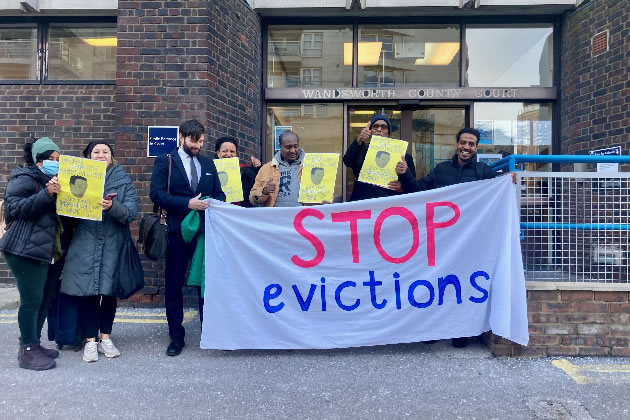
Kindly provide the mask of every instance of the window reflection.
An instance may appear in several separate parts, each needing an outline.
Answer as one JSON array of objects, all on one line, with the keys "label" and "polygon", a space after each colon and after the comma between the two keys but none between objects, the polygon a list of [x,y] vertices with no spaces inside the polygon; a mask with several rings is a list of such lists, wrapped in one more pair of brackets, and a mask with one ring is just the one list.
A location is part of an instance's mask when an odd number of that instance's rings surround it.
[{"label": "window reflection", "polygon": [[68,27],[51,27],[50,32],[48,52],[48,80],[116,80],[116,50],[117,42],[116,27],[92,27],[88,28]]},{"label": "window reflection", "polygon": [[459,82],[459,68],[460,31],[458,25],[450,26],[412,26],[391,27],[363,26],[359,27],[358,63],[359,69],[359,86],[370,87],[420,86],[430,84],[436,86],[457,86]]},{"label": "window reflection", "polygon": [[505,87],[509,86],[518,87],[551,87],[553,83],[553,29],[550,24],[536,26],[528,25],[482,26],[470,25],[466,27],[466,41],[468,53],[466,79],[466,85],[473,87]]},{"label": "window reflection", "polygon": [[456,133],[465,126],[465,108],[450,109],[429,108],[413,110],[412,131],[412,152],[416,168],[416,174],[418,178],[425,176],[439,163],[451,159],[456,150]]},{"label": "window reflection", "polygon": [[33,80],[37,78],[37,44],[36,40],[37,28],[7,28],[0,28],[0,80]]},{"label": "window reflection", "polygon": [[[480,140],[477,154],[499,154],[503,157],[513,154],[551,154],[552,138],[552,105],[547,103],[490,103],[484,102],[474,104],[474,127],[480,131]],[[537,164],[528,164],[527,170],[542,170]]]},{"label": "window reflection", "polygon": [[346,45],[352,46],[352,27],[337,27],[309,26],[306,31],[303,27],[291,26],[270,26],[268,32],[267,81],[267,86],[276,88],[317,87],[342,86],[351,86],[352,80],[352,56],[350,51],[350,61],[346,63],[346,57],[344,53]]}]

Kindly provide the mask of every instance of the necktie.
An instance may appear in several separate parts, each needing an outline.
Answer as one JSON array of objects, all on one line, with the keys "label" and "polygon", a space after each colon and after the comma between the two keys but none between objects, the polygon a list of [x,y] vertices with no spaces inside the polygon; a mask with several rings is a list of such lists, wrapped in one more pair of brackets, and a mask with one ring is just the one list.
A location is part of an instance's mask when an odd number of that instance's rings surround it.
[{"label": "necktie", "polygon": [[191,180],[190,184],[193,191],[194,192],[196,192],[198,184],[198,178],[197,169],[194,161],[194,157],[191,156],[191,162],[190,166]]}]

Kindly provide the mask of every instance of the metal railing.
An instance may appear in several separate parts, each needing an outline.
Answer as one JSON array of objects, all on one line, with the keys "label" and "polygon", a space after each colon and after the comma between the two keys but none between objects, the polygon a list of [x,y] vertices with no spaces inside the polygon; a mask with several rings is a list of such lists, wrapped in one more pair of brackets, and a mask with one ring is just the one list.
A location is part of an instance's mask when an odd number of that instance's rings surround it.
[{"label": "metal railing", "polygon": [[[588,282],[611,283],[630,283],[629,269],[630,263],[630,172],[536,172],[522,171],[517,173],[520,192],[517,196],[521,215],[521,245],[526,279],[532,281]],[[596,163],[630,163],[630,156],[543,156],[513,155],[492,164],[495,169],[508,168],[514,169],[517,163],[525,162]]]}]

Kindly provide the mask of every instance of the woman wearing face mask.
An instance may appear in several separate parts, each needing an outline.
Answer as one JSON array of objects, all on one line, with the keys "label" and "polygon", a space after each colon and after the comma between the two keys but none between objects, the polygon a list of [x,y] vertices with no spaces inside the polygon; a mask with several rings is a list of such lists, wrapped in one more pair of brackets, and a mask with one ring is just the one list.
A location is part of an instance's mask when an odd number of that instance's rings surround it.
[{"label": "woman wearing face mask", "polygon": [[57,178],[60,149],[49,137],[43,137],[25,146],[25,166],[16,168],[9,176],[5,196],[7,230],[0,241],[0,248],[10,269],[15,276],[20,297],[20,305],[18,315],[18,323],[21,335],[18,359],[20,368],[36,370],[44,370],[54,368],[56,364],[54,360],[59,354],[56,350],[46,349],[40,345],[41,330],[55,289],[57,276],[48,275],[52,262],[61,258],[60,236],[62,228],[56,213],[56,194],[61,190]]},{"label": "woman wearing face mask", "polygon": [[[238,204],[244,207],[253,207],[247,198],[254,184],[256,176],[261,166],[261,161],[251,155],[251,165],[241,164],[240,165],[241,178],[244,200]],[[217,159],[238,157],[238,144],[235,138],[227,136],[217,139],[215,146],[215,155]]]},{"label": "woman wearing face mask", "polygon": [[[139,205],[135,188],[131,179],[120,165],[115,161],[113,148],[107,143],[102,141],[93,141],[83,150],[84,157],[106,162],[107,166],[104,187],[104,197],[100,202],[103,209],[102,221],[79,220],[73,234],[68,252],[62,277],[61,292],[68,295],[79,296],[79,312],[86,341],[82,359],[87,362],[94,362],[98,360],[98,353],[102,353],[109,358],[119,357],[120,353],[110,338],[117,305],[116,293],[117,287],[116,273],[119,262],[120,251],[129,235],[129,223],[135,220]],[[97,339],[100,331],[100,341]]]}]

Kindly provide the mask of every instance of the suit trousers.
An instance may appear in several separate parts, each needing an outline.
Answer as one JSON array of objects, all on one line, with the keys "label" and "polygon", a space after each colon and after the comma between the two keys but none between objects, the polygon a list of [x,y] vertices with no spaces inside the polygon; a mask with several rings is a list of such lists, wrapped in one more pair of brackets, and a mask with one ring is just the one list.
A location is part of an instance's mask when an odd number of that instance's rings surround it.
[{"label": "suit trousers", "polygon": [[166,255],[165,286],[165,306],[169,330],[169,334],[172,340],[184,340],[185,334],[185,330],[183,326],[183,287],[186,283],[186,272],[195,250],[196,240],[191,241],[191,243],[184,242],[180,231],[168,233],[168,245]]}]

